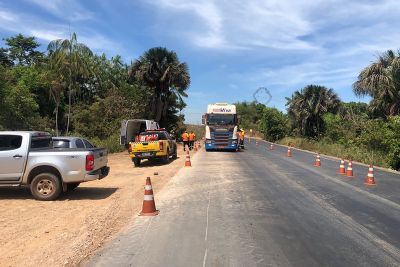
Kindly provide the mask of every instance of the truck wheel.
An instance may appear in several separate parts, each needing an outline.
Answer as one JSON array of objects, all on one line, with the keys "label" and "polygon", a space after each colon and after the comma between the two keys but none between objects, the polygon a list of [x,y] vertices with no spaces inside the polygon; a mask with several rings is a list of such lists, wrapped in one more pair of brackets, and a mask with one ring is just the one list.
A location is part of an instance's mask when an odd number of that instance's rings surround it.
[{"label": "truck wheel", "polygon": [[167,153],[165,154],[167,154],[163,159],[164,163],[169,163],[170,161],[170,154],[169,149],[167,149]]},{"label": "truck wheel", "polygon": [[172,159],[175,159],[173,160],[177,159],[178,155],[177,157],[177,147],[175,147],[174,152],[172,156]]},{"label": "truck wheel", "polygon": [[32,194],[35,199],[44,201],[48,201],[55,200],[60,194],[62,190],[62,188],[60,180],[57,176],[51,173],[40,173],[34,177],[30,185],[31,194]]},{"label": "truck wheel", "polygon": [[141,159],[135,158],[133,158],[132,161],[133,162],[135,167],[139,167],[141,162]]},{"label": "truck wheel", "polygon": [[72,191],[77,188],[80,184],[81,183],[68,183],[67,186],[67,191]]}]

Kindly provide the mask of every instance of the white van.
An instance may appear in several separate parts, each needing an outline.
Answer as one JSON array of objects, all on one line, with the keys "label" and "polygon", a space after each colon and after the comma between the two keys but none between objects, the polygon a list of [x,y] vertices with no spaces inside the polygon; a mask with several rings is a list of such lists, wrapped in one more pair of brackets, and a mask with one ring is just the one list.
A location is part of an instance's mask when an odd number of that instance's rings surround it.
[{"label": "white van", "polygon": [[120,137],[120,144],[126,146],[130,143],[128,142],[134,141],[135,137],[135,136],[139,135],[139,133],[143,132],[146,130],[152,130],[159,129],[159,127],[158,123],[153,120],[137,119],[131,119],[129,120],[124,120],[121,122]]}]

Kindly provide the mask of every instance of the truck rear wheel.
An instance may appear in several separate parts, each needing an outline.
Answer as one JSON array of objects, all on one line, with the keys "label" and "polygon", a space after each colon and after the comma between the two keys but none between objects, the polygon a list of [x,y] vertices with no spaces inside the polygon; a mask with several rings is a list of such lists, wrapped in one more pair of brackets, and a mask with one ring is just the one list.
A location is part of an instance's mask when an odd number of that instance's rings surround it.
[{"label": "truck rear wheel", "polygon": [[165,157],[163,159],[164,163],[169,163],[170,161],[170,153],[169,149],[167,149],[167,153]]},{"label": "truck rear wheel", "polygon": [[139,167],[141,162],[141,159],[135,158],[133,158],[132,161],[133,162],[135,167]]},{"label": "truck rear wheel", "polygon": [[44,201],[48,201],[55,200],[60,194],[62,190],[61,182],[59,178],[55,175],[51,173],[40,173],[34,177],[30,185],[30,189],[31,193],[35,199]]}]

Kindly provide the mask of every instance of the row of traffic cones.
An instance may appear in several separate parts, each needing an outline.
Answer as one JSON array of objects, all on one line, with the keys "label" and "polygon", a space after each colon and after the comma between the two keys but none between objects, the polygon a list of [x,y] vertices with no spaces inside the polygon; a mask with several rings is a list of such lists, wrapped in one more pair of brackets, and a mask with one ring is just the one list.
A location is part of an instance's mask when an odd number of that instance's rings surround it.
[{"label": "row of traffic cones", "polygon": [[[345,160],[341,159],[339,167],[338,173],[342,175],[346,175],[348,177],[354,177],[351,159],[348,163],[347,171],[345,168]],[[367,176],[365,179],[364,183],[367,185],[376,185],[376,183],[374,179],[374,174],[373,165],[370,165],[369,168]],[[319,154],[320,153],[317,153],[316,158],[314,164],[315,167],[321,167],[321,158]],[[289,145],[288,147],[286,156],[288,157],[292,157],[292,149]],[[271,143],[269,149],[270,150],[274,150],[274,145],[275,144]]]},{"label": "row of traffic cones", "polygon": [[[348,177],[354,177],[352,165],[352,161],[350,160],[348,163],[347,170],[345,167],[345,161],[342,159],[341,159],[339,167],[338,174],[345,175]],[[376,185],[376,183],[374,179],[374,172],[373,165],[369,165],[368,173],[367,176],[364,181],[364,184],[369,185]],[[314,166],[319,167],[321,167],[321,162],[319,153],[317,153],[316,158],[316,162],[315,160]]]}]

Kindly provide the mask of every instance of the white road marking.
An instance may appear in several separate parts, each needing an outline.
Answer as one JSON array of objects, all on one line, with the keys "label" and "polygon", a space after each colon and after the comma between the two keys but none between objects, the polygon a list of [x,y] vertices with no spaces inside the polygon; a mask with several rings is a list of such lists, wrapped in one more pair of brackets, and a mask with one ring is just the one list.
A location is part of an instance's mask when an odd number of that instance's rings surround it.
[{"label": "white road marking", "polygon": [[206,265],[207,255],[208,250],[206,247],[205,253],[203,259],[203,267],[207,266]]},{"label": "white road marking", "polygon": [[206,217],[206,228],[205,237],[205,241],[207,241],[208,235],[209,219],[209,211],[211,199],[209,194],[209,199],[207,208]]}]

